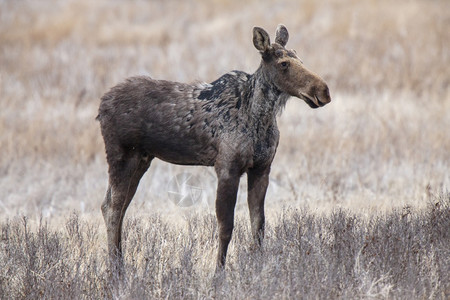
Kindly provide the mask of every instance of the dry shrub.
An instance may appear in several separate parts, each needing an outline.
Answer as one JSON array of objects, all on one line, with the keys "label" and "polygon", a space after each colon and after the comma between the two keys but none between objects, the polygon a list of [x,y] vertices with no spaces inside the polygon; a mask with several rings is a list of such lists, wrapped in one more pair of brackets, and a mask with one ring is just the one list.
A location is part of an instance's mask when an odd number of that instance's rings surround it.
[{"label": "dry shrub", "polygon": [[373,214],[367,217],[341,209],[334,210],[328,215],[314,213],[305,207],[301,209],[285,209],[274,222],[268,224],[266,241],[261,252],[250,247],[251,237],[248,221],[239,217],[231,246],[225,277],[214,279],[213,272],[217,234],[213,215],[192,215],[184,221],[184,227],[156,214],[146,218],[129,218],[124,229],[125,276],[123,280],[112,280],[105,249],[101,245],[105,238],[103,230],[99,231],[98,223],[84,220],[75,214],[65,220],[59,230],[48,226],[45,218],[32,226],[26,217],[3,221],[0,225],[0,298],[28,299],[33,298],[57,299],[66,298],[134,298],[145,299],[164,298],[179,299],[218,298],[234,299],[315,298],[427,298],[446,299],[450,283],[448,271],[450,265],[450,235],[447,229],[450,225],[450,194],[444,194],[429,203],[427,209],[417,210],[409,207],[382,214]]}]

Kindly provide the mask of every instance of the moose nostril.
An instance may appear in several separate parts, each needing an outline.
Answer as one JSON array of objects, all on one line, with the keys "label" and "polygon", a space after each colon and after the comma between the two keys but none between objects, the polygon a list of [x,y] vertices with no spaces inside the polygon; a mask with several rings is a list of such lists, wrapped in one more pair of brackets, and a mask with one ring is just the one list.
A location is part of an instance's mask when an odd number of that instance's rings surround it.
[{"label": "moose nostril", "polygon": [[328,86],[325,86],[325,90],[324,93],[325,99],[327,102],[327,103],[331,101],[331,98]]}]

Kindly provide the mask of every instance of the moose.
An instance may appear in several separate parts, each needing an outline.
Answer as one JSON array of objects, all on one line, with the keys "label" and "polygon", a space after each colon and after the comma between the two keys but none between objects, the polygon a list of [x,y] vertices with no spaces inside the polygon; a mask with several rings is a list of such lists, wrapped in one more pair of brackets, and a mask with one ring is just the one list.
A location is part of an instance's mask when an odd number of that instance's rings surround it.
[{"label": "moose", "polygon": [[307,69],[294,51],[285,48],[289,35],[285,25],[279,25],[276,30],[275,42],[271,43],[268,33],[260,27],[253,27],[253,44],[262,57],[259,67],[253,74],[233,70],[210,83],[196,83],[188,84],[155,79],[145,76],[132,77],[113,87],[102,96],[97,118],[104,139],[109,179],[106,195],[101,207],[107,230],[108,249],[110,260],[116,262],[122,261],[121,232],[125,213],[135,193],[141,178],[148,169],[153,159],[158,158],[172,164],[214,166],[218,181],[215,208],[218,225],[219,244],[216,271],[224,269],[229,242],[232,237],[235,207],[240,177],[247,172],[248,188],[248,200],[252,237],[256,246],[260,247],[264,236],[265,217],[264,210],[265,195],[269,182],[269,174],[279,141],[279,131],[277,127],[277,116],[281,113],[290,95],[302,99],[312,108],[322,107],[331,101],[328,85],[320,77]]}]

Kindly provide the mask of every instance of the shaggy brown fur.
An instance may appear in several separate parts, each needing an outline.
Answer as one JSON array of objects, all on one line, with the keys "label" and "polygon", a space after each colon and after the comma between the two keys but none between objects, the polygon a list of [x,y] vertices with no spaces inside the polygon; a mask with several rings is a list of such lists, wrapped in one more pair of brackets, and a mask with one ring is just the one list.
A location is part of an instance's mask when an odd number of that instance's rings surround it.
[{"label": "shaggy brown fur", "polygon": [[240,177],[245,172],[248,177],[248,202],[253,236],[256,244],[260,246],[264,233],[264,201],[269,179],[270,167],[278,145],[279,135],[276,119],[290,95],[301,98],[313,108],[325,105],[331,101],[327,85],[320,77],[306,69],[293,50],[284,49],[288,39],[288,30],[282,25],[278,25],[275,42],[271,45],[268,33],[257,26],[253,30],[253,43],[262,55],[262,61],[256,72],[252,75],[239,71],[231,71],[210,84],[203,83],[189,84],[152,79],[148,77],[133,77],[114,87],[102,97],[98,117],[105,144],[109,173],[109,184],[102,210],[107,229],[108,245],[111,259],[121,261],[121,229],[125,212],[136,191],[139,181],[155,157],[173,164],[214,166],[218,179],[216,211],[219,228],[219,248],[217,262],[219,269],[224,266],[228,245],[232,236],[235,204]]}]

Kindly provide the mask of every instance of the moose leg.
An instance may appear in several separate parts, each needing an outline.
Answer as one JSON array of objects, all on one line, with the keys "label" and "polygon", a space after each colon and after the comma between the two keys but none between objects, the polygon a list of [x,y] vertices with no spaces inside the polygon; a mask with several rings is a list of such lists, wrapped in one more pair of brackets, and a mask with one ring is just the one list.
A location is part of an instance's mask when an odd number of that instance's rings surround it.
[{"label": "moose leg", "polygon": [[150,165],[152,158],[147,156],[142,156],[135,152],[133,155],[125,156],[119,161],[112,163],[109,161],[110,166],[109,173],[109,184],[105,199],[101,207],[107,230],[107,236],[110,261],[116,267],[121,268],[122,262],[122,258],[121,235],[123,219],[127,208],[135,193],[140,180],[143,175]]},{"label": "moose leg", "polygon": [[248,204],[250,216],[252,233],[254,241],[256,246],[261,246],[262,241],[264,237],[264,227],[265,221],[264,208],[264,204],[265,196],[269,181],[269,177],[270,167],[263,169],[252,169],[248,170]]},{"label": "moose leg", "polygon": [[216,203],[216,213],[219,229],[219,246],[216,269],[216,273],[220,270],[222,270],[225,264],[227,251],[230,240],[231,240],[234,223],[234,211],[239,183],[240,176],[239,172],[234,172],[228,169],[227,170],[216,168],[218,179],[218,183]]}]

